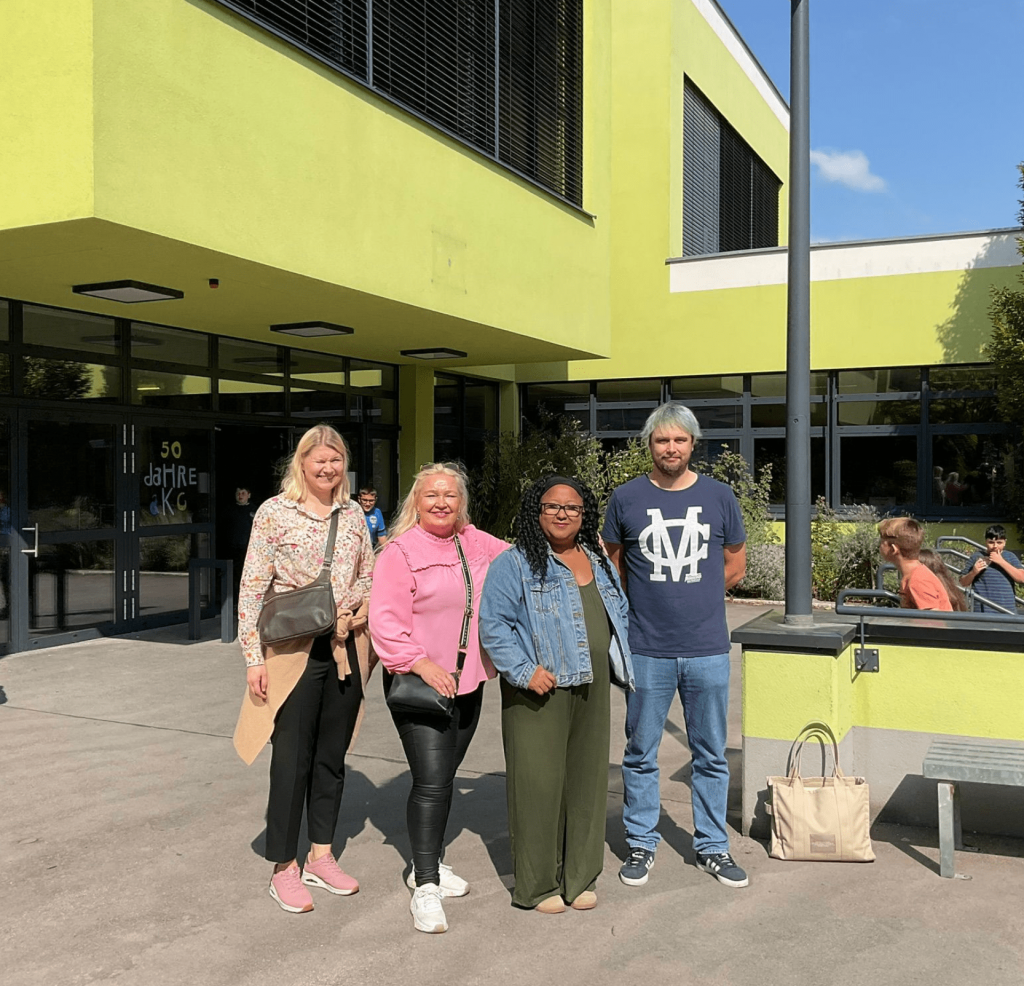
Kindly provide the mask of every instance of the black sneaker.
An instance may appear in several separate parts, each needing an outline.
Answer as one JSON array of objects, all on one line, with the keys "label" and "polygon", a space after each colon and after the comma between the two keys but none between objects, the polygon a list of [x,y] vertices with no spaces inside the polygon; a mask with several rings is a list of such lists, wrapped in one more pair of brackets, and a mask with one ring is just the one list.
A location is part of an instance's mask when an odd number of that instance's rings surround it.
[{"label": "black sneaker", "polygon": [[648,873],[654,862],[654,852],[640,847],[634,847],[620,869],[619,873],[620,881],[629,886],[643,886],[648,880]]},{"label": "black sneaker", "polygon": [[749,882],[747,875],[744,870],[737,865],[728,852],[713,854],[706,854],[697,853],[695,865],[700,869],[710,873],[722,884],[730,887],[739,888],[748,886]]}]

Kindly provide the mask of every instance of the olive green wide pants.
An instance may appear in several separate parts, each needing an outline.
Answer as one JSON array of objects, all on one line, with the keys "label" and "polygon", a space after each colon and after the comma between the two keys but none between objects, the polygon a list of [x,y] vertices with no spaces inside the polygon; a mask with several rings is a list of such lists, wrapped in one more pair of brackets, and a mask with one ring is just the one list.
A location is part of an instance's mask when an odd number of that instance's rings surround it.
[{"label": "olive green wide pants", "polygon": [[501,680],[503,744],[506,762],[508,821],[515,880],[512,904],[529,909],[548,897],[559,894],[569,903],[584,891],[593,889],[603,867],[609,767],[610,697],[609,669],[606,662],[595,662],[593,683],[569,688],[557,688],[542,697]]}]

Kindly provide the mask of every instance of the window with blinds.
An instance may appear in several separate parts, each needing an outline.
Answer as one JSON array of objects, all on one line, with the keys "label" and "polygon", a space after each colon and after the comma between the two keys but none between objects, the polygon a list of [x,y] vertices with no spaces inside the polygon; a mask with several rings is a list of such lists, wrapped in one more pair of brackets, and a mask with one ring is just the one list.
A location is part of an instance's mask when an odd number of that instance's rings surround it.
[{"label": "window with blinds", "polygon": [[434,125],[576,206],[582,205],[582,180],[583,0],[217,0],[421,116]]},{"label": "window with blinds", "polygon": [[778,198],[781,182],[699,90],[687,80],[684,87],[683,166],[683,256],[692,256],[778,246]]}]

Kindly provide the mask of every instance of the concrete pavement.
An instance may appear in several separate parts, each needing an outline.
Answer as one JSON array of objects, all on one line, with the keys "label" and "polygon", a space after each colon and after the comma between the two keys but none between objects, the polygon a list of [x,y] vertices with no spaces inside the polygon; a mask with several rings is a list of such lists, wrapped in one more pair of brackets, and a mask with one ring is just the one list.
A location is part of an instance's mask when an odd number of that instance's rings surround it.
[{"label": "concrete pavement", "polygon": [[[288,916],[266,894],[269,866],[257,855],[262,839],[269,750],[246,769],[229,742],[245,679],[237,646],[216,642],[217,625],[209,621],[202,642],[188,643],[184,625],[129,638],[94,641],[0,659],[0,976],[6,986],[100,983],[235,986],[424,983],[488,984],[677,982],[719,984],[900,984],[949,982],[997,986],[1024,983],[1024,843],[977,837],[982,853],[958,853],[957,865],[971,880],[942,880],[937,874],[937,831],[875,826],[875,864],[785,863],[769,859],[764,845],[733,833],[733,854],[752,876],[749,889],[728,890],[692,866],[689,758],[677,702],[662,747],[663,841],[647,887],[627,889],[614,875],[625,849],[620,826],[623,698],[614,691],[606,863],[595,911],[548,916],[512,909],[497,688],[488,685],[483,722],[458,779],[448,859],[473,886],[471,895],[447,904],[450,932],[432,937],[413,931],[404,884],[409,855],[404,816],[409,773],[381,696],[379,671],[370,682],[368,715],[350,766],[336,844],[363,889],[351,899],[314,892],[315,912]],[[739,651],[735,654],[729,758],[739,772]],[[730,604],[730,625],[746,622],[761,610]],[[738,809],[739,777],[734,775],[732,805]]]}]

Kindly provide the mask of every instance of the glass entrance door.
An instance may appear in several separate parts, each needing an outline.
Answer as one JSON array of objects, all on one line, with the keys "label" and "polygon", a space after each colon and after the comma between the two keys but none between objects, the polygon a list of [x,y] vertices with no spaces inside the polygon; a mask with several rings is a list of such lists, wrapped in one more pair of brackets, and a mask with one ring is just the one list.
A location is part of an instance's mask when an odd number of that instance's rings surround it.
[{"label": "glass entrance door", "polygon": [[10,531],[7,544],[14,619],[10,622],[9,640],[14,649],[37,648],[115,631],[126,620],[124,515],[126,494],[122,415],[86,415],[21,411],[10,421],[16,424],[15,460],[22,479],[12,500]]}]

